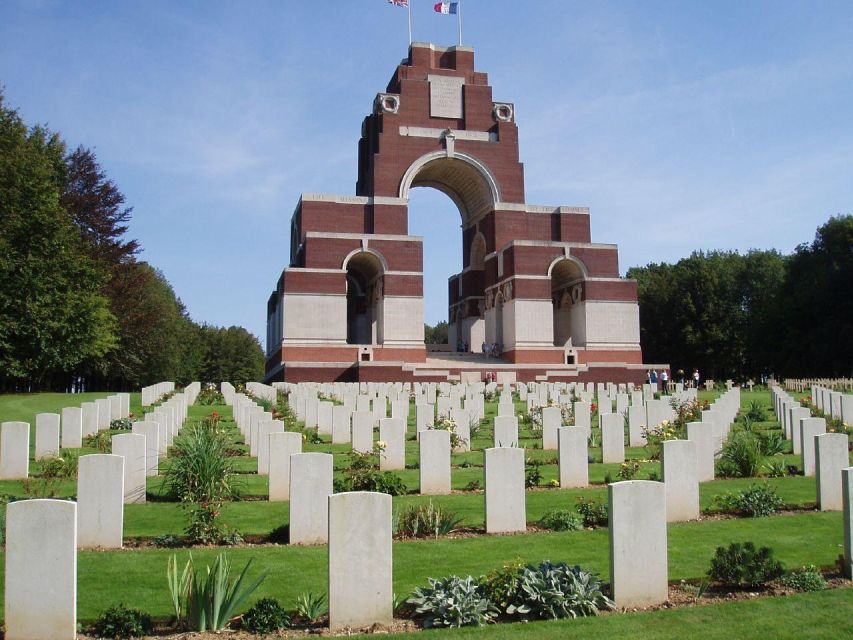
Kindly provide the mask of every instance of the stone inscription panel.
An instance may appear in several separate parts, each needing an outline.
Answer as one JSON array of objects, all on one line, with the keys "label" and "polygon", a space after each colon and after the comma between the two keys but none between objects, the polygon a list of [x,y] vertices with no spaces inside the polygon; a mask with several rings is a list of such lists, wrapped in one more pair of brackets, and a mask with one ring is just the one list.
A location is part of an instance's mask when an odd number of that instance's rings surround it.
[{"label": "stone inscription panel", "polygon": [[428,80],[430,84],[430,117],[451,118],[463,118],[463,92],[464,78],[435,75],[429,75]]}]

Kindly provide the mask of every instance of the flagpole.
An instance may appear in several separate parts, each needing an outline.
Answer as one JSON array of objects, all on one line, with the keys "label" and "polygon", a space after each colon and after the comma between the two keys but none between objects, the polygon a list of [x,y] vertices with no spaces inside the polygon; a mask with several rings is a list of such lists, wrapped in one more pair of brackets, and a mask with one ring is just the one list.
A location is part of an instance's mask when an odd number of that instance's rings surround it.
[{"label": "flagpole", "polygon": [[459,46],[462,46],[462,0],[458,0],[458,27],[459,31],[458,42]]},{"label": "flagpole", "polygon": [[411,48],[413,40],[412,18],[411,1],[407,2],[408,12],[408,26],[409,44]]}]

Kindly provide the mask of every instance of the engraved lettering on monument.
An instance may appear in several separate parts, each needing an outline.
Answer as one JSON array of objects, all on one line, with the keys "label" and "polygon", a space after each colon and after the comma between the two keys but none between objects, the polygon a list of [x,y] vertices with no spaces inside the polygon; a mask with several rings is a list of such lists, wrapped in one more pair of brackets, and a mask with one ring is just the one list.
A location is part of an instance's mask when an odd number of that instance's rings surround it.
[{"label": "engraved lettering on monument", "polygon": [[430,113],[431,117],[452,118],[463,118],[463,92],[464,78],[433,75],[428,75],[430,86]]}]

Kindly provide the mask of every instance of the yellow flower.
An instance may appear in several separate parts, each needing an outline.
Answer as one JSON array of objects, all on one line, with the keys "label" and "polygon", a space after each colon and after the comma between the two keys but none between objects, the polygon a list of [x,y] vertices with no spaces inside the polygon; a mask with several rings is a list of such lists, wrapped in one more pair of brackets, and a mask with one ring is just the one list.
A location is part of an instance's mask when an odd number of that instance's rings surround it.
[{"label": "yellow flower", "polygon": [[387,443],[384,441],[377,441],[376,446],[381,449],[385,449],[387,447]]}]

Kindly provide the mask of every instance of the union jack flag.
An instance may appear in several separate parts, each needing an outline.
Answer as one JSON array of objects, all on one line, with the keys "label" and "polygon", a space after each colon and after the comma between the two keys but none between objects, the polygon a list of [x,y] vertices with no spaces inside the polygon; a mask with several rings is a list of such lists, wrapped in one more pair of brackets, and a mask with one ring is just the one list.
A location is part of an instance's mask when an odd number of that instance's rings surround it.
[{"label": "union jack flag", "polygon": [[409,0],[387,0],[387,2],[396,6],[403,7],[408,7],[409,5]]}]

